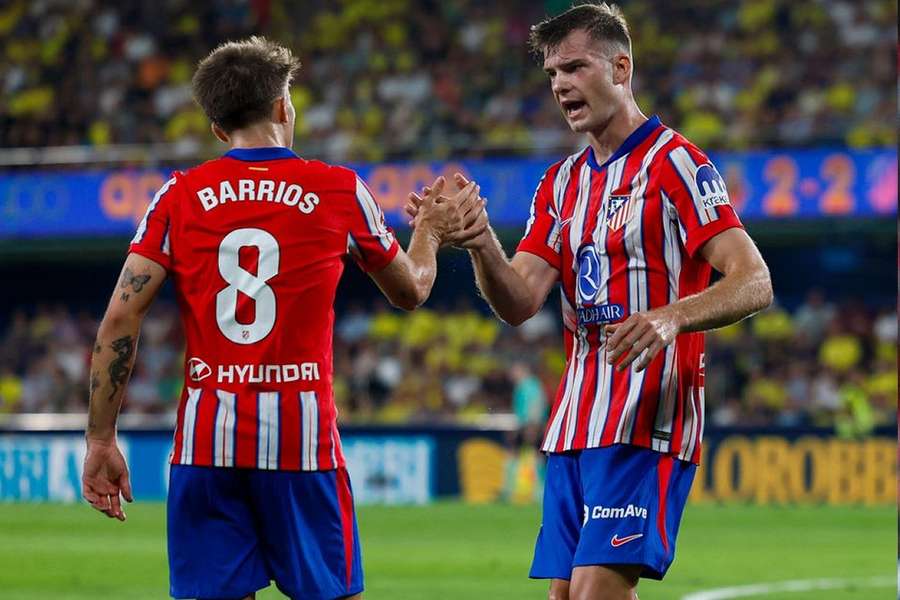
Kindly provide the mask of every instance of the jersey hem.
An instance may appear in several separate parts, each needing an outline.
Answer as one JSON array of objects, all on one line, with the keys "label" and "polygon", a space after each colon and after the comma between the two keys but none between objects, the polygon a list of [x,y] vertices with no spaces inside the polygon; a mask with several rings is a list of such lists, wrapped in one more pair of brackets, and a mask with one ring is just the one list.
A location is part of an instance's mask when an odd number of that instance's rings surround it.
[{"label": "jersey hem", "polygon": [[614,442],[606,444],[602,444],[595,446],[585,446],[570,448],[562,450],[541,450],[541,452],[548,455],[553,454],[562,454],[613,447],[618,445],[625,446],[629,446],[649,451],[658,454],[671,457],[682,462],[699,465],[699,461],[687,460],[680,457],[681,450],[665,452],[658,451],[649,446],[641,444],[636,444],[624,442]]},{"label": "jersey hem", "polygon": [[167,272],[171,270],[171,257],[162,252],[155,251],[141,247],[136,244],[129,246],[129,253],[134,253],[153,261],[163,267]]},{"label": "jersey hem", "polygon": [[711,223],[697,230],[694,236],[688,239],[685,247],[689,255],[692,259],[696,259],[703,245],[713,237],[726,230],[732,228],[739,228],[743,229],[743,225],[730,220],[722,219]]},{"label": "jersey hem", "polygon": [[199,464],[195,462],[187,463],[176,462],[173,460],[168,460],[170,467],[192,467],[216,469],[227,469],[251,471],[274,472],[311,473],[321,473],[346,469],[346,465],[344,460],[340,460],[333,466],[326,468],[307,469],[299,468],[288,468],[266,469],[257,467],[233,465],[229,466],[210,464]]},{"label": "jersey hem", "polygon": [[380,254],[378,259],[369,264],[360,262],[359,264],[363,267],[363,270],[367,273],[377,272],[386,267],[392,262],[400,250],[400,244],[395,240],[389,250],[383,254]]}]

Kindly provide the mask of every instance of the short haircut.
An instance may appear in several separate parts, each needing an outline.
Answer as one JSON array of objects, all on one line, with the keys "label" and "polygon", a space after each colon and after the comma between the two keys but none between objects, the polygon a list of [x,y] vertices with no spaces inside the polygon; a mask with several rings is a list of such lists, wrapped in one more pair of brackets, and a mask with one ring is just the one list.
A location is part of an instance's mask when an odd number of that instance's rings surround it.
[{"label": "short haircut", "polygon": [[300,63],[288,49],[258,35],[245,40],[225,43],[219,46],[200,62],[192,80],[193,96],[209,119],[227,133],[267,119],[272,109],[272,104],[283,95],[286,86],[290,84],[300,67]]},{"label": "short haircut", "polygon": [[529,40],[530,48],[537,58],[543,59],[545,52],[555,50],[570,33],[577,30],[583,30],[595,41],[605,43],[615,43],[620,45],[631,55],[631,40],[626,20],[620,8],[615,4],[589,2],[574,6],[565,12],[532,26]]}]

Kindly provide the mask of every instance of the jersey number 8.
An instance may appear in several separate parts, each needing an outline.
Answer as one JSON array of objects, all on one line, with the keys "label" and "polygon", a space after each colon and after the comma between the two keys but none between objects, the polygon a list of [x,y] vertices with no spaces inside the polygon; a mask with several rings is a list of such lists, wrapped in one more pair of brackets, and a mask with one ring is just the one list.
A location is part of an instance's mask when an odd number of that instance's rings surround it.
[{"label": "jersey number 8", "polygon": [[[278,273],[280,254],[278,242],[270,233],[258,228],[245,228],[235,230],[225,236],[219,246],[218,265],[221,276],[229,285],[220,291],[216,297],[216,320],[223,335],[232,342],[245,345],[255,343],[263,339],[271,332],[276,320],[276,300],[274,292],[266,283]],[[238,323],[236,315],[239,291],[255,301],[255,316],[253,322],[248,324]],[[239,265],[239,252],[242,247],[255,247],[258,251],[258,267],[255,275]]]}]

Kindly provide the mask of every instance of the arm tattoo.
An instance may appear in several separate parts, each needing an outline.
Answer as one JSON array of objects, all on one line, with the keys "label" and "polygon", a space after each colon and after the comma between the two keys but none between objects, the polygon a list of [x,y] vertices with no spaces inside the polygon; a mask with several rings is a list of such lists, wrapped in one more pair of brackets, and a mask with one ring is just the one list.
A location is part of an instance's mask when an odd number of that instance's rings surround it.
[{"label": "arm tattoo", "polygon": [[148,274],[144,275],[135,275],[133,271],[129,267],[125,267],[120,287],[124,289],[130,285],[134,292],[140,292],[145,284],[151,279],[151,275]]},{"label": "arm tattoo", "polygon": [[112,402],[118,390],[126,381],[130,372],[131,366],[131,359],[134,353],[134,339],[130,336],[124,336],[112,342],[111,347],[117,356],[110,364],[108,370],[112,391],[109,396],[108,402]]},{"label": "arm tattoo", "polygon": [[96,429],[96,418],[92,409],[94,404],[94,397],[100,386],[99,372],[94,371],[91,375],[90,383],[89,404],[90,407],[88,421],[88,433],[93,433]]}]

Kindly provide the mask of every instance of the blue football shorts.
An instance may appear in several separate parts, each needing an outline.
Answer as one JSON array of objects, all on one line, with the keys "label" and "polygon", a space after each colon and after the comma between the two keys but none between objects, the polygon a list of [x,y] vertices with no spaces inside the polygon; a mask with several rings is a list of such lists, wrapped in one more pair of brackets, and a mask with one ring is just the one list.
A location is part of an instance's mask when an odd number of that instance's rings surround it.
[{"label": "blue football shorts", "polygon": [[626,445],[615,445],[608,447],[550,454],[546,468],[542,522],[536,545],[530,577],[570,580],[573,567],[597,565],[638,565],[643,567],[642,577],[661,580],[674,559],[675,543],[681,518],[697,466],[645,448]]},{"label": "blue football shorts", "polygon": [[362,592],[363,576],[358,532],[347,469],[316,472],[296,472],[172,465],[167,508],[168,549],[170,572],[170,593],[172,597],[208,600],[227,600],[240,599],[275,582],[280,591],[293,600],[331,600]]}]

